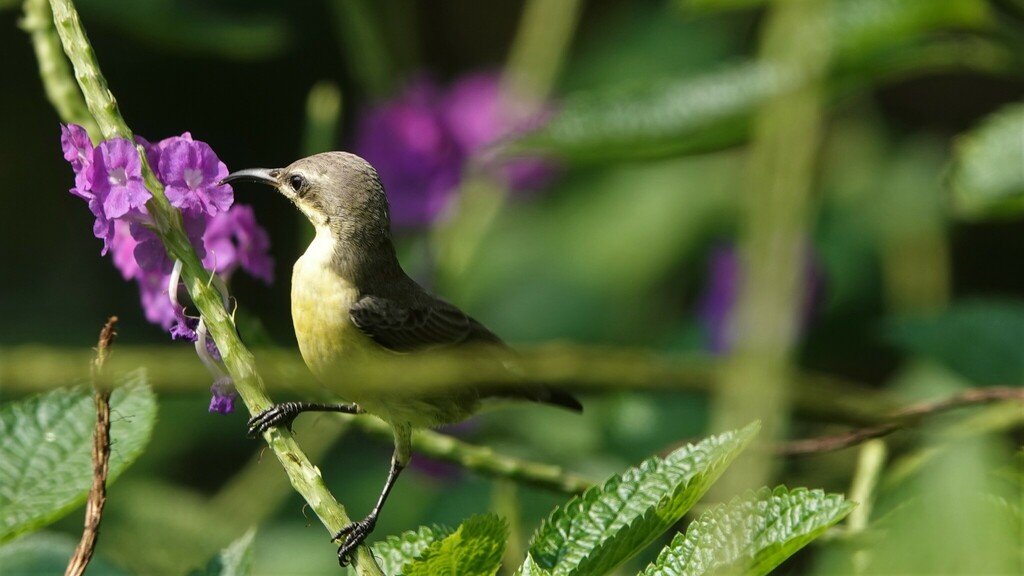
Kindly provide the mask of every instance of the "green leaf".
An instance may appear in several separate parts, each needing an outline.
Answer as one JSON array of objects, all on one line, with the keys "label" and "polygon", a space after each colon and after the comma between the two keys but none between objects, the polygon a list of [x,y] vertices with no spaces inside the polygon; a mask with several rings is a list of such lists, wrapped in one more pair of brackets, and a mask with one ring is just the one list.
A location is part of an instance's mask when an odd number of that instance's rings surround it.
[{"label": "green leaf", "polygon": [[688,445],[675,451],[663,459],[652,457],[640,465],[610,479],[602,486],[592,488],[553,512],[534,535],[529,551],[533,561],[540,567],[556,575],[569,574],[604,574],[629,559],[677,522],[706,491],[758,432],[760,424],[754,423],[742,429],[711,437],[696,445]]},{"label": "green leaf", "polygon": [[[14,575],[63,574],[70,559],[78,544],[78,539],[63,534],[41,531],[0,546],[0,573]],[[90,560],[87,573],[91,576],[125,576],[131,573],[109,563],[99,553]]]},{"label": "green leaf", "polygon": [[405,532],[397,536],[389,536],[383,541],[373,544],[372,549],[379,566],[385,574],[401,574],[407,564],[420,557],[436,540],[450,535],[452,531],[449,527],[435,526],[422,526],[416,530]]},{"label": "green leaf", "polygon": [[404,576],[493,576],[500,568],[502,556],[508,539],[508,523],[493,514],[471,516],[453,533],[441,540],[433,542],[420,557],[406,565],[403,570]]},{"label": "green leaf", "polygon": [[[754,112],[771,99],[819,78],[766,61],[747,61],[684,79],[663,81],[645,87],[626,89],[611,88],[570,95],[560,104],[558,113],[545,125],[506,144],[508,154],[545,153],[580,162],[592,162],[612,158],[645,158],[708,152],[743,142],[748,136]],[[980,0],[835,0],[829,16],[834,64],[830,72],[844,90],[861,87],[891,73],[893,49],[915,46],[941,29],[981,29],[990,19],[986,3]],[[902,63],[902,67],[913,66],[932,68],[942,64],[931,57]],[[962,57],[955,57],[957,66],[963,67]]]},{"label": "green leaf", "polygon": [[203,571],[192,571],[190,576],[246,576],[252,573],[253,544],[256,532],[255,527],[249,529],[240,537],[225,548],[215,557],[211,560]]},{"label": "green leaf", "polygon": [[[92,483],[92,438],[96,417],[92,391],[84,388],[58,390],[0,406],[0,543],[43,526],[63,516],[84,502]],[[149,440],[156,416],[156,398],[146,381],[142,370],[129,373],[114,391],[111,400],[111,452],[108,483],[113,482],[142,452]]]},{"label": "green leaf", "polygon": [[532,556],[528,552],[525,562],[517,571],[517,576],[551,576],[551,572],[540,567],[535,561]]},{"label": "green leaf", "polygon": [[931,359],[955,371],[975,383],[988,385],[1024,384],[1024,355],[1020,352],[1024,340],[1024,302],[969,300],[956,303],[941,313],[922,316],[908,316],[891,319],[886,326],[884,339],[909,352]]},{"label": "green leaf", "polygon": [[783,561],[847,515],[855,506],[840,495],[808,490],[801,488],[790,491],[780,486],[773,491],[767,488],[716,506],[703,514],[689,526],[685,534],[679,534],[643,572],[643,576],[687,576],[714,573],[757,575],[767,574]]},{"label": "green leaf", "polygon": [[962,217],[975,218],[990,216],[1013,216],[1024,212],[1024,136],[1024,104],[1018,103],[1004,108],[981,122],[979,126],[960,138],[956,147],[950,181],[953,193],[955,211]]},{"label": "green leaf", "polygon": [[761,103],[795,86],[798,78],[774,65],[746,62],[694,77],[624,90],[593,91],[567,97],[560,107],[560,112],[540,129],[509,145],[508,152],[514,154],[530,151],[542,151],[573,160],[593,161],[611,157],[654,157],[701,152],[724,147],[741,141],[747,133],[750,113]]}]

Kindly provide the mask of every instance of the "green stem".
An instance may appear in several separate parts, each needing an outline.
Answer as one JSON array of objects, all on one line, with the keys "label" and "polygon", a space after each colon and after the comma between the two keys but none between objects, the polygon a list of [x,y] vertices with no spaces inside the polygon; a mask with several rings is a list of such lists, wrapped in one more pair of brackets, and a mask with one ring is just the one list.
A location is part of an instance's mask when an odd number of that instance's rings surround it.
[{"label": "green stem", "polygon": [[[803,80],[797,87],[768,101],[758,113],[748,166],[745,213],[739,243],[742,279],[731,325],[735,338],[730,365],[716,394],[713,417],[714,430],[735,429],[756,418],[763,422],[763,431],[757,441],[765,446],[780,440],[790,407],[792,370],[791,362],[805,290],[803,284],[808,247],[812,182],[823,113],[823,92],[820,81],[829,60],[828,3],[817,0],[776,0],[766,21],[759,58],[794,73]],[[771,484],[773,459],[768,451],[751,450],[751,457],[738,460],[714,490],[722,500],[745,489]]]},{"label": "green stem", "polygon": [[[489,447],[473,445],[449,436],[428,430],[420,429],[413,432],[412,442],[415,451],[426,456],[455,463],[465,468],[486,475],[565,493],[574,494],[581,493],[594,484],[590,481],[577,475],[566,472],[558,466],[528,461],[496,453]],[[364,430],[386,439],[393,438],[393,432],[389,425],[375,418],[353,418],[353,422]]]},{"label": "green stem", "polygon": [[[210,272],[205,270],[182,228],[180,213],[171,207],[140,148],[145,184],[154,196],[147,204],[147,210],[154,219],[156,231],[170,257],[183,263],[182,278],[193,301],[201,313],[240,395],[250,412],[254,414],[271,405],[255,367],[254,357],[239,340],[233,320],[224,307],[219,293],[210,283]],[[77,81],[85,98],[86,103],[104,138],[123,138],[133,141],[133,135],[123,117],[101,71],[94,51],[87,37],[79,16],[71,0],[51,0],[56,28],[65,52],[72,63]],[[306,500],[332,534],[351,522],[344,509],[327,489],[318,469],[312,465],[287,431],[275,428],[263,435],[285,469],[293,486]],[[362,545],[353,561],[358,573],[369,575],[381,574],[367,547]]]},{"label": "green stem", "polygon": [[22,29],[30,35],[47,98],[57,111],[59,116],[64,122],[75,123],[86,129],[95,144],[101,139],[98,125],[90,113],[78,86],[74,80],[54,25],[53,15],[48,0],[25,0],[24,5],[24,17],[20,24]]},{"label": "green stem", "polygon": [[[503,109],[513,116],[512,123],[535,116],[541,109],[551,92],[563,64],[577,24],[582,0],[529,0],[525,6],[502,78]],[[494,159],[478,158],[464,168],[464,179],[459,191],[458,203],[454,215],[446,225],[437,229],[433,238],[441,280],[453,288],[458,285],[457,279],[466,271],[477,254],[481,244],[504,207],[508,192],[505,185],[493,177],[486,164]]]}]

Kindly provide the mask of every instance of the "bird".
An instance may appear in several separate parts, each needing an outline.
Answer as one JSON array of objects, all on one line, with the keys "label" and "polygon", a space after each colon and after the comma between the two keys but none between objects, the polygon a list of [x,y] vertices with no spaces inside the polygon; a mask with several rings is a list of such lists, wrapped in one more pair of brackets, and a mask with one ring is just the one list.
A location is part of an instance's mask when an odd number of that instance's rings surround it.
[{"label": "bird", "polygon": [[508,351],[506,344],[488,328],[452,304],[432,295],[402,270],[392,241],[388,201],[379,174],[367,161],[354,154],[338,151],[315,154],[278,169],[253,168],[231,172],[220,183],[248,181],[272,186],[295,205],[316,229],[314,239],[292,268],[291,311],[296,338],[302,358],[317,381],[330,382],[347,403],[283,402],[260,412],[249,420],[249,434],[254,437],[276,426],[289,426],[300,413],[318,411],[376,415],[392,427],[395,447],[383,489],[368,515],[336,532],[331,540],[339,542],[338,561],[344,567],[358,546],[372,533],[389,493],[411,457],[411,433],[414,428],[431,427],[458,422],[470,417],[489,398],[515,398],[544,403],[581,413],[583,405],[569,392],[543,385],[501,387],[480,385],[409,395],[381,392],[357,383],[338,383],[332,375],[342,363],[372,359],[386,361],[399,355],[419,353],[429,350],[466,348]]}]

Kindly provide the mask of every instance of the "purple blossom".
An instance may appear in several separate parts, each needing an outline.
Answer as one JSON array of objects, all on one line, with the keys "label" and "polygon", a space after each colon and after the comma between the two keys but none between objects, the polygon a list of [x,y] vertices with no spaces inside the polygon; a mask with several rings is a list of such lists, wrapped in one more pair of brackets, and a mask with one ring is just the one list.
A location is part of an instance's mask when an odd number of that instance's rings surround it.
[{"label": "purple blossom", "polygon": [[[357,131],[354,150],[377,168],[390,200],[393,220],[397,226],[426,225],[442,216],[451,203],[466,164],[498,139],[512,133],[521,124],[516,120],[522,116],[501,94],[497,75],[478,74],[465,77],[445,93],[428,80],[420,79],[412,83],[397,98],[370,109],[362,118]],[[535,160],[518,160],[501,166],[499,173],[515,190],[535,185],[551,173],[549,164]]]},{"label": "purple blossom", "polygon": [[218,184],[228,173],[226,166],[221,162],[207,143],[183,137],[171,142],[162,142],[156,146],[159,157],[158,163],[160,178],[165,185],[165,192],[171,204],[185,211],[201,212],[213,216],[228,209],[234,200],[231,186]]},{"label": "purple blossom", "polygon": [[169,330],[177,318],[177,312],[168,295],[168,287],[169,275],[156,272],[145,272],[140,269],[140,273],[136,279],[139,287],[141,303],[146,317],[149,322],[157,325],[165,330]]},{"label": "purple blossom", "polygon": [[[721,355],[728,353],[731,349],[735,340],[732,330],[732,317],[742,280],[742,270],[736,249],[732,246],[721,245],[712,249],[709,266],[709,279],[707,288],[701,301],[698,314],[705,328],[708,349],[712,354]],[[809,323],[820,298],[820,291],[824,276],[812,252],[808,251],[805,262],[804,281],[804,298],[799,323],[801,330]]]},{"label": "purple blossom", "polygon": [[80,126],[73,124],[65,125],[61,124],[61,141],[64,157],[71,165],[76,175],[76,181],[75,188],[70,189],[72,193],[81,197],[88,199],[92,196],[90,192],[91,185],[87,176],[89,167],[92,162],[94,148],[86,130]]},{"label": "purple blossom", "polygon": [[93,193],[102,202],[103,214],[108,221],[123,216],[131,210],[141,208],[151,195],[142,182],[141,163],[136,149],[132,143],[124,139],[111,139],[103,142],[97,147],[92,156],[92,164],[88,168],[89,180]]},{"label": "purple blossom", "polygon": [[[169,274],[173,265],[157,235],[145,224],[145,220],[131,221],[129,229],[132,236],[136,242],[133,253],[135,262],[142,270],[156,272],[165,275]],[[202,239],[207,225],[207,221],[203,214],[196,214],[185,212],[182,216],[183,226],[187,236],[200,258],[204,257],[206,252]]]},{"label": "purple blossom", "polygon": [[[442,104],[442,114],[449,129],[465,154],[477,155],[499,140],[515,133],[527,124],[522,107],[502,94],[499,75],[491,73],[481,73],[468,76],[453,85]],[[553,164],[541,158],[526,158],[512,161],[500,166],[500,174],[513,190],[522,190],[535,188],[548,180],[553,172]]]},{"label": "purple blossom", "polygon": [[203,240],[207,248],[207,254],[202,263],[208,269],[213,270],[227,279],[239,266],[251,275],[270,284],[273,279],[273,260],[268,254],[270,243],[268,234],[256,221],[252,206],[235,204],[226,212],[221,212],[209,220]]},{"label": "purple blossom", "polygon": [[410,85],[399,97],[369,111],[361,120],[354,149],[377,169],[390,200],[392,220],[399,226],[423,225],[436,219],[445,209],[449,201],[451,192],[458,184],[463,158],[458,146],[445,126],[439,111],[440,94],[437,88],[427,80],[419,80]]},{"label": "purple blossom", "polygon": [[233,382],[229,376],[224,376],[216,380],[211,387],[211,391],[212,395],[208,411],[224,414],[228,414],[234,411],[234,403],[237,393],[234,387]]},{"label": "purple blossom", "polygon": [[[187,316],[179,303],[177,286],[170,286],[173,265],[153,228],[154,223],[145,206],[151,196],[142,181],[142,163],[135,145],[125,139],[110,139],[94,148],[84,129],[75,125],[66,125],[61,128],[61,143],[64,156],[75,172],[75,186],[70,192],[84,199],[95,217],[94,234],[104,240],[103,255],[112,250],[112,260],[125,279],[137,281],[142,306],[147,320],[169,331],[173,339],[197,340],[198,319]],[[210,147],[187,133],[152,144],[140,136],[136,138],[157,178],[163,183],[169,202],[182,210],[183,227],[198,256],[223,279],[239,267],[268,283],[272,281],[273,261],[268,255],[269,237],[257,223],[251,206],[233,206],[233,193],[230,187],[216,185],[229,172]],[[221,377],[214,383],[210,411],[228,413],[232,411],[236,395],[230,377]],[[220,361],[220,355],[212,339],[206,339],[204,361]]]}]

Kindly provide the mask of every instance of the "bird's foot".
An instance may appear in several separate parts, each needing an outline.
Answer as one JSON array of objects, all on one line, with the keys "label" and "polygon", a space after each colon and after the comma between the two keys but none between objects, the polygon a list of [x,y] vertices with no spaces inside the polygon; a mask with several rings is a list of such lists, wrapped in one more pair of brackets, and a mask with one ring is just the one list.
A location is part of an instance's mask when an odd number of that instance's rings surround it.
[{"label": "bird's foot", "polygon": [[346,526],[340,530],[332,537],[332,541],[342,540],[342,543],[338,550],[338,556],[339,564],[343,567],[348,565],[351,556],[355,553],[356,549],[372,532],[376,523],[376,516],[371,514],[362,520],[353,523]]},{"label": "bird's foot", "polygon": [[253,439],[273,427],[284,425],[290,432],[293,421],[296,417],[305,410],[303,403],[295,402],[285,402],[287,403],[276,404],[262,411],[248,420],[248,436]]}]

